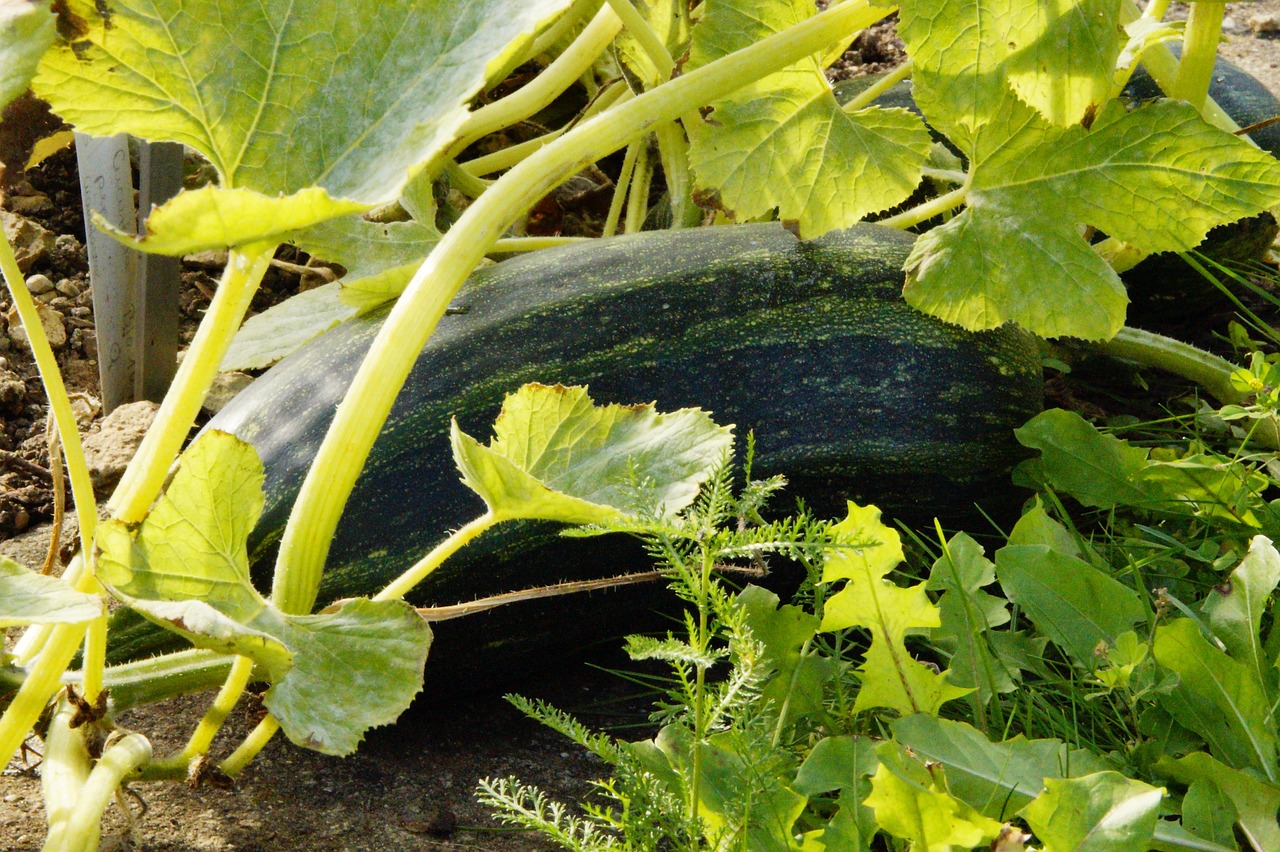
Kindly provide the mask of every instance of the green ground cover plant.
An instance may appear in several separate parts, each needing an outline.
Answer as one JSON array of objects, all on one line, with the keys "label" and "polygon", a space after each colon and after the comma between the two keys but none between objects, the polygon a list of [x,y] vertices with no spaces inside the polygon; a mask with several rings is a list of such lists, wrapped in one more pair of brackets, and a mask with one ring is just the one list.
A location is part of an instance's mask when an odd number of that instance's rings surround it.
[{"label": "green ground cover plant", "polygon": [[[1167,338],[1126,328],[1122,272],[1152,252],[1191,252],[1211,228],[1280,206],[1280,166],[1207,97],[1223,8],[1202,2],[1184,25],[1165,21],[1166,4],[1081,0],[1053,8],[1012,0],[912,0],[890,8],[852,0],[817,10],[801,0],[422,2],[252,4],[67,0],[8,4],[0,14],[1,101],[31,89],[80,132],[182,142],[206,159],[218,178],[153,210],[144,236],[115,235],[145,252],[231,251],[215,297],[151,429],[100,521],[66,393],[8,243],[0,243],[0,266],[31,340],[64,446],[81,533],[80,555],[61,579],[1,564],[0,625],[26,628],[6,656],[0,754],[7,759],[41,726],[51,849],[94,848],[101,812],[128,779],[200,776],[212,737],[251,679],[268,683],[268,717],[216,771],[234,777],[279,729],[301,746],[346,755],[369,727],[393,721],[419,689],[432,632],[401,596],[473,535],[508,518],[539,518],[642,536],[691,610],[681,635],[632,642],[633,655],[669,663],[675,686],[658,738],[638,745],[591,733],[547,708],[529,708],[598,753],[616,769],[601,791],[616,802],[575,817],[513,781],[490,783],[485,796],[576,848],[651,848],[663,838],[681,848],[1021,848],[1276,848],[1276,641],[1266,607],[1280,577],[1273,532],[1274,362],[1259,351],[1246,369]],[[328,547],[364,461],[417,355],[463,283],[487,254],[541,249],[562,240],[521,237],[520,225],[540,198],[587,166],[626,149],[605,232],[640,230],[653,218],[678,228],[774,217],[802,239],[869,218],[920,231],[904,270],[904,297],[914,307],[975,332],[1013,322],[1044,338],[1069,338],[1195,379],[1220,403],[1159,448],[1128,442],[1064,411],[1048,410],[1017,433],[1040,456],[1017,474],[1041,494],[990,558],[964,533],[914,541],[914,562],[873,508],[850,506],[846,519],[764,521],[759,508],[780,481],[731,492],[726,461],[731,434],[707,413],[591,404],[584,389],[515,387],[488,446],[455,431],[452,444],[464,478],[488,506],[478,521],[384,589],[313,612]],[[261,466],[250,446],[216,431],[186,446],[202,397],[222,365],[264,366],[337,321],[396,300],[314,460],[285,530],[268,593],[249,582],[245,539],[261,508]],[[885,85],[909,75],[920,114],[874,105],[877,86],[841,107],[822,72],[855,33],[896,11],[910,60]],[[111,709],[222,682],[208,713],[179,754],[156,756],[142,734],[114,731],[90,753],[83,730],[110,727]],[[243,324],[249,302],[278,245],[287,242],[348,268],[344,280]],[[177,630],[194,648],[154,660],[106,667],[109,597]],[[772,552],[810,568],[806,598],[785,605],[759,590],[730,591],[716,576],[720,564]],[[587,96],[571,120],[524,141],[470,157],[472,143],[525,122],[575,86]],[[1139,62],[1169,97],[1134,105],[1119,96]],[[532,83],[481,104],[480,97],[532,60],[545,67]],[[657,174],[666,200],[648,209]]]}]

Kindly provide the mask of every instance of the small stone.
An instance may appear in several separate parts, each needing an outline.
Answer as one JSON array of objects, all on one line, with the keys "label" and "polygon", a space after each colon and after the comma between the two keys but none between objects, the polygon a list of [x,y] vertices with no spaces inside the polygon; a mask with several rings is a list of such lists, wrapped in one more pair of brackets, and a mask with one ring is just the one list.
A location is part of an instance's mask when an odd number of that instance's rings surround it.
[{"label": "small stone", "polygon": [[13,247],[19,268],[25,275],[34,265],[48,256],[55,246],[55,236],[40,225],[6,210],[0,210],[0,216],[5,234]]},{"label": "small stone", "polygon": [[83,250],[83,246],[74,235],[68,234],[64,234],[56,237],[55,242],[55,247],[58,251],[66,253],[77,253]]},{"label": "small stone", "polygon": [[1280,32],[1280,13],[1260,13],[1249,17],[1248,21],[1248,25],[1251,30],[1256,33],[1271,33]]},{"label": "small stone", "polygon": [[48,276],[41,274],[34,274],[27,277],[25,282],[28,290],[31,294],[37,296],[51,291],[55,289],[55,285]]},{"label": "small stone", "polygon": [[99,431],[85,437],[83,442],[86,460],[95,492],[104,499],[115,487],[142,440],[155,415],[158,405],[147,400],[120,405],[103,419]]},{"label": "small stone", "polygon": [[55,208],[49,197],[41,193],[35,193],[30,195],[13,196],[8,201],[8,207],[15,213],[26,216],[47,213]]},{"label": "small stone", "polygon": [[5,368],[0,368],[0,411],[6,411],[11,414],[16,414],[22,410],[25,400],[27,389],[25,383],[19,375]]},{"label": "small stone", "polygon": [[86,359],[93,361],[98,360],[98,353],[96,331],[91,329],[83,329],[81,347]]},{"label": "small stone", "polygon": [[58,292],[70,298],[74,298],[80,295],[81,289],[72,279],[63,278],[58,281],[55,288]]},{"label": "small stone", "polygon": [[71,302],[64,296],[59,295],[55,291],[52,298],[46,304],[64,314],[71,309]]},{"label": "small stone", "polygon": [[[37,312],[46,337],[52,349],[61,349],[69,342],[62,315],[57,311],[38,301],[36,305]],[[22,325],[16,309],[11,309],[7,317],[9,323],[10,335],[13,341],[24,348],[30,348],[29,341],[25,330]]]},{"label": "small stone", "polygon": [[229,372],[219,374],[214,380],[202,406],[202,410],[211,416],[215,414],[228,404],[238,393],[252,383],[253,378],[247,374],[240,372]]}]

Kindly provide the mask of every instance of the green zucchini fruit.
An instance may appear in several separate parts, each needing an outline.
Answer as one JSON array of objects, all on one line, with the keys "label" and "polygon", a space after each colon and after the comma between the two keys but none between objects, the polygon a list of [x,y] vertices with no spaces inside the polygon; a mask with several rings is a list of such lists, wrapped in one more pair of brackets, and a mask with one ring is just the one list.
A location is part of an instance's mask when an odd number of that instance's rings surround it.
[{"label": "green zucchini fruit", "polygon": [[[973,516],[975,501],[994,512],[1017,506],[1008,471],[1026,454],[1011,433],[1042,408],[1041,355],[1035,338],[1013,327],[975,335],[918,313],[901,301],[902,270],[913,236],[885,227],[863,226],[802,243],[777,225],[742,225],[617,237],[518,257],[476,272],[428,342],[370,455],[330,550],[320,600],[374,593],[455,528],[483,512],[483,503],[459,482],[447,436],[452,414],[469,434],[485,437],[505,395],[529,381],[587,385],[597,402],[657,402],[660,411],[696,405],[738,428],[739,444],[754,430],[756,475],[786,474],[792,486],[784,493],[827,515],[840,513],[846,499],[878,503],[890,517],[922,521]],[[255,446],[266,468],[266,507],[251,539],[251,556],[267,586],[271,552],[334,410],[384,318],[373,313],[340,326],[280,362],[234,399],[206,427],[232,432]],[[516,589],[622,573],[646,566],[643,551],[629,539],[560,539],[551,525],[509,524],[487,533],[438,569],[409,599],[420,604],[447,605]],[[634,629],[646,593],[633,587],[526,602],[439,624],[431,665],[524,664],[528,655]],[[118,657],[144,652],[155,631],[113,632]]]}]

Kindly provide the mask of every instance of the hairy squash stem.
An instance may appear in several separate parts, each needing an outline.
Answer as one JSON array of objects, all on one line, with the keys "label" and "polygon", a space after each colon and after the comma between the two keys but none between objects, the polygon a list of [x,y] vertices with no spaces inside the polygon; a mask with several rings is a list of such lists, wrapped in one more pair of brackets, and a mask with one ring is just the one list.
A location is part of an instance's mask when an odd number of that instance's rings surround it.
[{"label": "hairy squash stem", "polygon": [[[8,240],[0,238],[0,267],[25,330],[54,414],[71,478],[77,514],[81,524],[82,543],[91,545],[97,518],[96,507],[75,419],[56,361]],[[29,634],[38,646],[25,649],[28,655],[39,654],[36,663],[0,719],[0,765],[8,764],[50,699],[61,686],[60,678],[85,636],[86,624],[61,624]],[[65,580],[78,591],[89,593],[101,592],[91,570],[69,570]],[[102,660],[98,658],[99,670],[91,675],[91,684],[100,683]]]},{"label": "hairy squash stem", "polygon": [[[1248,404],[1249,397],[1231,385],[1230,377],[1239,368],[1227,360],[1190,345],[1169,337],[1125,326],[1109,341],[1089,343],[1086,347],[1091,351],[1161,369],[1194,382],[1223,404]],[[1280,422],[1273,418],[1260,420],[1251,434],[1251,438],[1270,450],[1280,450]]]},{"label": "hairy squash stem", "polygon": [[[688,144],[680,122],[698,121],[698,115],[689,113],[676,120],[663,123],[655,131],[672,213],[672,228],[693,227],[701,223],[702,213],[692,199],[692,179],[688,159]],[[640,46],[658,73],[661,84],[669,81],[676,68],[676,62],[663,41],[642,16],[630,0],[607,0],[621,19],[628,32]],[[631,227],[633,215],[629,206],[626,233],[639,229]],[[636,140],[633,145],[647,145],[647,140]],[[639,157],[646,157],[646,152],[642,150]]]},{"label": "hairy squash stem", "polygon": [[483,515],[468,523],[434,548],[424,557],[371,598],[376,601],[394,600],[402,598],[415,586],[429,575],[448,558],[475,538],[502,520],[487,510]]},{"label": "hairy squash stem", "polygon": [[313,606],[328,548],[355,481],[395,399],[421,349],[467,276],[508,226],[541,197],[583,167],[620,148],[659,125],[730,92],[763,73],[784,68],[877,21],[892,10],[871,7],[866,0],[853,0],[830,8],[797,25],[664,84],[586,122],[523,161],[471,206],[422,264],[382,327],[339,409],[304,482],[284,532],[273,585],[273,600],[285,613],[306,613]]},{"label": "hairy squash stem", "polygon": [[114,518],[129,524],[139,524],[160,492],[172,462],[180,451],[232,338],[239,327],[262,278],[269,266],[275,249],[275,243],[256,243],[233,250],[208,310],[149,429],[107,505]]},{"label": "hairy squash stem", "polygon": [[1184,36],[1183,48],[1174,90],[1167,93],[1172,97],[1186,101],[1202,111],[1208,91],[1221,37],[1225,5],[1224,0],[1200,0],[1190,5]]},{"label": "hairy squash stem", "polygon": [[653,164],[648,145],[648,137],[643,137],[632,144],[638,145],[638,153],[627,198],[626,211],[623,227],[624,234],[633,234],[641,231],[648,212],[648,198],[653,177]]},{"label": "hairy squash stem", "polygon": [[142,734],[130,733],[109,745],[97,761],[84,784],[74,808],[66,820],[62,831],[56,839],[52,826],[44,848],[51,852],[72,852],[77,849],[92,852],[97,849],[102,816],[125,779],[150,760],[152,751],[149,741]]},{"label": "hairy squash stem", "polygon": [[237,776],[269,742],[279,728],[279,724],[273,716],[268,716],[260,722],[235,751],[218,766],[225,774],[233,778]]},{"label": "hairy squash stem", "polygon": [[611,237],[616,235],[618,225],[632,176],[641,146],[646,144],[645,140],[634,140],[627,147],[602,230],[602,237]]},{"label": "hairy squash stem", "polygon": [[[72,729],[70,725],[76,709],[65,699],[58,703],[45,736],[41,778],[42,793],[48,828],[45,848],[58,848],[57,844],[70,845],[70,822],[91,771],[90,758],[81,731]],[[80,845],[96,848],[98,838],[94,832],[89,837],[83,838]]]},{"label": "hairy squash stem", "polygon": [[586,17],[597,12],[601,0],[574,0],[544,31],[529,41],[526,49],[515,51],[500,64],[486,69],[486,78],[484,90],[487,93],[508,79],[517,68],[549,51],[559,43]]},{"label": "hairy squash stem", "polygon": [[247,657],[236,656],[225,682],[209,708],[197,726],[188,743],[174,760],[184,766],[193,758],[208,753],[215,736],[235,706],[250,680],[254,665],[253,660]]},{"label": "hairy squash stem", "polygon": [[550,104],[594,65],[597,59],[606,51],[621,28],[621,22],[611,8],[604,6],[599,10],[585,29],[562,54],[529,83],[507,96],[472,112],[458,131],[457,140],[448,148],[448,157],[456,157],[478,139],[524,120]]},{"label": "hairy squash stem", "polygon": [[846,113],[854,113],[866,107],[891,88],[911,75],[913,68],[912,63],[909,59],[887,73],[879,80],[860,93],[841,108]]},{"label": "hairy squash stem", "polygon": [[97,508],[75,416],[53,351],[43,330],[37,307],[27,288],[12,247],[7,238],[0,237],[0,267],[26,334],[48,398],[66,459],[80,532],[82,552],[89,552],[97,520]]}]

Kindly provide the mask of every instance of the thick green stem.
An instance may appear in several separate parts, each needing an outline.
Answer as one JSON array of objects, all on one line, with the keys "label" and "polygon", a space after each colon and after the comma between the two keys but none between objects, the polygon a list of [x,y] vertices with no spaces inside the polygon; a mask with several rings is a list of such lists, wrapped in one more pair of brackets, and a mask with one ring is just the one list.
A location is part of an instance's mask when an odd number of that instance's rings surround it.
[{"label": "thick green stem", "polygon": [[559,42],[588,15],[592,15],[598,10],[601,0],[575,0],[547,29],[531,41],[527,49],[513,54],[500,66],[486,68],[485,91],[489,91],[507,79],[516,69],[546,52]]},{"label": "thick green stem", "polygon": [[648,199],[653,177],[653,165],[646,139],[637,140],[638,153],[627,200],[627,210],[623,228],[625,234],[640,233],[648,213]]},{"label": "thick green stem", "polygon": [[609,46],[621,28],[621,22],[612,10],[606,6],[601,8],[573,44],[533,80],[510,95],[472,112],[458,132],[458,140],[449,148],[449,155],[454,158],[476,140],[530,117],[550,104],[592,67],[598,58]]},{"label": "thick green stem", "polygon": [[185,761],[208,752],[214,738],[238,702],[252,675],[254,664],[250,658],[236,656],[226,680],[190,738],[180,755],[180,760]]},{"label": "thick green stem", "polygon": [[216,687],[227,678],[234,658],[209,651],[191,649],[183,651],[110,667],[104,671],[104,685],[109,691],[111,708],[114,713],[179,695],[192,693]]},{"label": "thick green stem", "polygon": [[14,306],[20,318],[50,404],[67,464],[80,532],[82,552],[89,552],[97,522],[97,508],[75,416],[53,351],[44,332],[37,308],[27,288],[8,239],[0,235],[0,269],[8,286]]},{"label": "thick green stem", "polygon": [[627,147],[615,188],[602,230],[602,236],[610,237],[616,234],[632,177],[641,148],[645,146],[644,140],[635,140]]},{"label": "thick green stem", "polygon": [[401,599],[413,588],[430,574],[449,557],[482,533],[500,521],[490,512],[485,514],[463,526],[373,597],[376,601]]},{"label": "thick green stem", "polygon": [[60,701],[47,729],[42,765],[42,791],[48,826],[46,849],[74,848],[96,848],[98,840],[96,833],[75,843],[70,834],[70,823],[91,771],[90,759],[81,731],[70,728],[70,723],[75,714],[75,707],[65,699]]},{"label": "thick green stem", "polygon": [[133,524],[140,523],[159,494],[171,466],[186,439],[226,351],[245,314],[274,253],[274,244],[260,243],[232,251],[212,302],[151,426],[108,504],[114,518]]},{"label": "thick green stem", "polygon": [[273,588],[274,603],[289,614],[311,610],[327,551],[347,499],[392,404],[421,349],[466,278],[507,227],[550,190],[580,170],[667,121],[729,93],[750,80],[789,65],[879,20],[885,12],[862,0],[853,0],[829,9],[789,29],[675,79],[587,121],[515,167],[464,213],[423,263],[383,325],[340,407],[303,485],[283,535]]},{"label": "thick green stem", "polygon": [[586,237],[522,237],[506,238],[496,241],[489,254],[500,255],[530,252],[591,241],[596,238]]},{"label": "thick green stem", "polygon": [[1124,327],[1109,341],[1088,344],[1089,349],[1095,352],[1167,371],[1196,383],[1220,402],[1226,404],[1243,402],[1245,397],[1230,384],[1230,376],[1239,368],[1225,359],[1172,338],[1135,328]]},{"label": "thick green stem", "polygon": [[279,729],[279,722],[272,716],[266,716],[254,729],[241,744],[219,767],[225,774],[233,778],[237,776],[268,743]]},{"label": "thick green stem", "polygon": [[886,74],[843,106],[842,110],[847,113],[853,113],[870,105],[874,100],[894,86],[911,75],[913,69],[912,62],[908,60]]},{"label": "thick green stem", "polygon": [[[1164,93],[1169,94],[1177,90],[1180,63],[1167,44],[1158,44],[1153,46],[1143,54],[1141,63]],[[1238,124],[1211,98],[1206,97],[1201,104],[1201,113],[1205,120],[1219,127],[1232,132],[1239,129]],[[1142,16],[1142,12],[1133,0],[1122,0],[1121,23],[1125,25]]]},{"label": "thick green stem", "polygon": [[1225,12],[1225,3],[1214,0],[1200,0],[1190,5],[1184,38],[1182,54],[1174,89],[1168,93],[1171,97],[1184,100],[1201,110],[1206,99],[1221,38],[1222,22]]},{"label": "thick green stem", "polygon": [[[61,688],[61,678],[80,645],[85,633],[85,625],[62,625],[53,628],[36,662],[0,719],[0,765],[6,765],[16,752],[57,690]],[[96,585],[87,574],[84,581]]]},{"label": "thick green stem", "polygon": [[948,212],[964,204],[968,190],[967,186],[962,186],[956,189],[896,215],[879,220],[878,224],[904,229],[911,227]]},{"label": "thick green stem", "polygon": [[[1222,404],[1248,404],[1249,398],[1231,384],[1230,377],[1239,368],[1231,362],[1186,343],[1158,334],[1124,326],[1110,341],[1088,344],[1088,348],[1096,353],[1124,359],[1146,366],[1158,368],[1194,382]],[[1280,449],[1280,423],[1272,417],[1258,422],[1249,439],[1271,450]]]},{"label": "thick green stem", "polygon": [[97,850],[102,816],[123,781],[150,760],[152,752],[150,744],[141,734],[131,733],[112,743],[101,756],[86,780],[76,805],[56,837],[52,826],[45,847],[50,852],[70,852],[74,850]]}]

